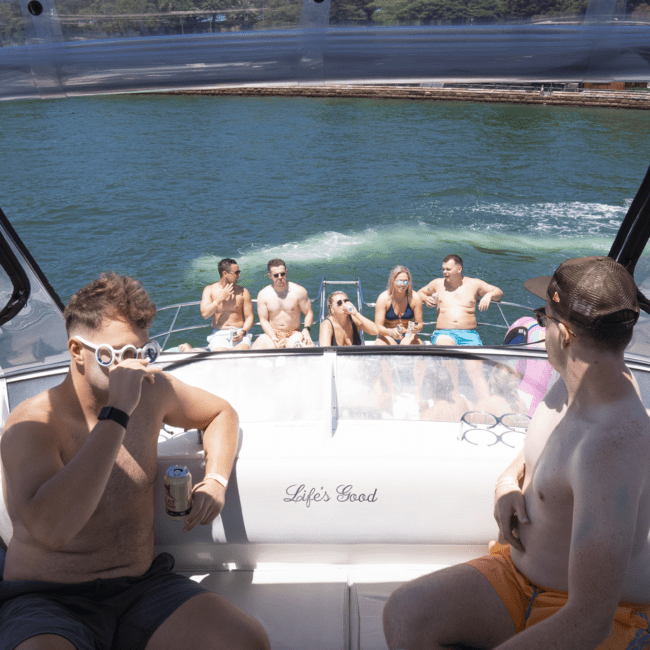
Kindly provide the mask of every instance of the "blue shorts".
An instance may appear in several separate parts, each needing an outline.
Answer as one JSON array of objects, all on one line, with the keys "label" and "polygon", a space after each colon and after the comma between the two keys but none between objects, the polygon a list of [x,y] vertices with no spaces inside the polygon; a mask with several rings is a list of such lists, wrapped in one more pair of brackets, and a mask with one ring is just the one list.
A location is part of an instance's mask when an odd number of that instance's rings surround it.
[{"label": "blue shorts", "polygon": [[441,335],[445,335],[451,337],[457,345],[463,346],[474,345],[482,345],[482,342],[478,333],[474,330],[442,330],[435,330],[431,337],[431,343],[435,344],[437,338]]},{"label": "blue shorts", "polygon": [[79,584],[70,584],[22,580],[0,581],[0,650],[12,650],[29,637],[45,634],[58,635],[68,640],[79,650],[143,650],[156,629],[176,610],[189,599],[208,590],[188,578],[173,572],[174,559],[169,553],[161,553],[154,560],[150,568],[143,576],[100,579]]}]

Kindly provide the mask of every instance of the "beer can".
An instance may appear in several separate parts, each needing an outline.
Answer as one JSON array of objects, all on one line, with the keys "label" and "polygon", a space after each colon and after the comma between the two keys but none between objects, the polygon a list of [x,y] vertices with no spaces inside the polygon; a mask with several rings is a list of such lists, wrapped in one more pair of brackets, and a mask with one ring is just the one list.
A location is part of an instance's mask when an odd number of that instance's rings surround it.
[{"label": "beer can", "polygon": [[186,466],[177,465],[173,465],[166,470],[164,478],[164,491],[165,507],[167,515],[173,520],[180,521],[191,512],[192,501],[191,493],[192,487],[192,479],[191,474]]}]

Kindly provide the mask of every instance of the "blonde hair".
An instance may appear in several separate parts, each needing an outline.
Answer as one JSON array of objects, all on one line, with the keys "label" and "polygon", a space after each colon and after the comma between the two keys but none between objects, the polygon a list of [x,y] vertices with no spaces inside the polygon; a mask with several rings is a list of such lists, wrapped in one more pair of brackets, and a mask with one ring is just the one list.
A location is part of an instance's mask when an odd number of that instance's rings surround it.
[{"label": "blonde hair", "polygon": [[517,390],[520,384],[521,379],[517,372],[507,364],[497,363],[492,370],[488,382],[491,393],[504,397],[511,407],[515,409],[518,399],[518,395]]},{"label": "blonde hair", "polygon": [[398,265],[391,270],[389,277],[387,287],[387,291],[388,295],[392,300],[393,289],[397,275],[401,273],[406,273],[408,276],[409,282],[407,290],[407,300],[410,304],[412,299],[413,291],[413,283],[411,274],[408,268],[402,265]]},{"label": "blonde hair", "polygon": [[334,291],[328,298],[327,303],[328,311],[328,315],[331,315],[332,312],[331,312],[334,301],[334,296],[338,295],[342,295],[346,297],[346,298],[349,296],[342,291]]}]

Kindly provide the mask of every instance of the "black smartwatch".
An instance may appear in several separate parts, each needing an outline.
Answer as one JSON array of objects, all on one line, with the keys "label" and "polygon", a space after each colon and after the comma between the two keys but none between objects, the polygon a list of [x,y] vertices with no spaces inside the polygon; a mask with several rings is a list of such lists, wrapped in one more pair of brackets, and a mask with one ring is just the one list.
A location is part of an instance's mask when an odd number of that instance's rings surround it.
[{"label": "black smartwatch", "polygon": [[119,424],[125,428],[127,427],[130,417],[127,413],[121,410],[111,406],[104,406],[100,411],[98,416],[98,420],[112,420]]},{"label": "black smartwatch", "polygon": [[304,325],[302,329],[307,329],[310,333],[311,331],[311,326]]}]

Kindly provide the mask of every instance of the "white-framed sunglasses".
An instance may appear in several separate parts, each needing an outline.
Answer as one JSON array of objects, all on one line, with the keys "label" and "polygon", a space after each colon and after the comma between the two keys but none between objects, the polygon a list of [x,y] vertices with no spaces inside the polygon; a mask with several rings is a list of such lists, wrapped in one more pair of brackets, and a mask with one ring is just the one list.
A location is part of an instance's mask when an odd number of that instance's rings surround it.
[{"label": "white-framed sunglasses", "polygon": [[96,345],[77,335],[74,338],[89,348],[95,351],[95,357],[98,364],[105,367],[111,366],[117,360],[117,364],[126,359],[133,359],[137,358],[146,359],[153,363],[158,357],[162,351],[160,344],[154,340],[148,342],[141,349],[129,344],[119,350],[115,350],[110,344],[102,344]]},{"label": "white-framed sunglasses", "polygon": [[410,281],[408,280],[396,280],[395,282],[397,286],[405,286],[409,285]]}]

